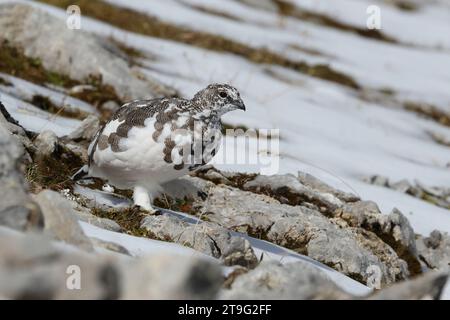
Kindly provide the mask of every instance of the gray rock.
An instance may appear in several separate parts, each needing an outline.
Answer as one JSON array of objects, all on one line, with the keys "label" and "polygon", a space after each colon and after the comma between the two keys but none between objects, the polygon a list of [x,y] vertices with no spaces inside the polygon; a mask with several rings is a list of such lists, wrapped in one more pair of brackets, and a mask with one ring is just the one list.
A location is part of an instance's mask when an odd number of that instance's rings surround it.
[{"label": "gray rock", "polygon": [[406,262],[400,259],[394,250],[373,233],[360,228],[343,228],[335,221],[326,217],[318,211],[299,206],[285,205],[270,197],[245,191],[222,185],[209,186],[207,200],[195,200],[194,207],[198,211],[198,215],[205,215],[209,221],[223,227],[269,241],[294,250],[330,266],[364,283],[369,279],[368,268],[373,265],[379,267],[382,273],[381,284],[388,284],[407,277],[408,273]]},{"label": "gray rock", "polygon": [[262,262],[257,268],[236,278],[232,284],[230,290],[221,290],[220,299],[256,299],[290,299],[295,300],[300,299],[304,300],[311,299],[349,299],[351,296],[340,289],[331,281],[327,277],[324,273],[308,264],[302,262],[288,263],[283,265],[275,262]]},{"label": "gray rock", "polygon": [[370,180],[373,185],[382,186],[387,186],[389,182],[389,179],[386,177],[378,175],[376,175],[372,177],[371,176]]},{"label": "gray rock", "polygon": [[408,220],[399,210],[394,208],[392,212],[388,215],[381,214],[376,204],[369,201],[361,201],[347,204],[335,211],[335,216],[340,218],[347,222],[351,227],[360,227],[375,234],[386,243],[394,249],[399,257],[408,263],[409,272],[413,275],[421,273],[421,268],[416,246],[415,241],[415,234]]},{"label": "gray rock", "polygon": [[[120,291],[120,276],[117,268],[109,258],[98,255],[94,256],[78,250],[68,250],[63,246],[56,246],[52,244],[42,235],[26,235],[0,227],[0,243],[8,243],[8,246],[0,246],[0,295],[12,299],[115,299],[119,297]],[[76,274],[80,274],[80,290],[77,289],[75,278]]]},{"label": "gray rock", "polygon": [[229,231],[212,223],[204,222],[197,224],[191,224],[176,217],[166,214],[162,215],[148,216],[143,219],[141,227],[148,231],[149,237],[160,240],[174,242],[189,247],[206,254],[223,260],[224,264],[229,265],[233,265],[238,264],[250,268],[255,267],[258,262],[251,246],[245,238],[233,236]]},{"label": "gray rock", "polygon": [[45,190],[34,196],[35,201],[38,203],[44,216],[45,226],[45,232],[55,238],[73,245],[88,251],[92,251],[93,249],[92,244],[79,225],[76,214],[71,203],[59,193],[49,190]]},{"label": "gray rock", "polygon": [[302,172],[298,171],[298,179],[302,184],[311,189],[318,192],[331,194],[339,199],[344,202],[354,202],[360,200],[359,196],[339,190],[330,186],[322,181],[307,173]]},{"label": "gray rock", "polygon": [[[43,228],[43,219],[42,214],[39,208],[31,199],[27,194],[24,179],[21,168],[20,160],[24,154],[24,151],[18,140],[4,127],[5,121],[0,121],[0,192],[1,196],[0,201],[0,224],[9,227],[20,230],[26,230],[36,228]],[[0,118],[4,119],[1,113]]]},{"label": "gray rock", "polygon": [[210,169],[205,173],[204,178],[208,179],[206,180],[214,181],[215,183],[219,183],[227,185],[230,185],[231,183],[226,177],[219,172],[215,170]]},{"label": "gray rock", "polygon": [[[165,254],[132,259],[127,256],[96,253],[90,253],[50,241],[42,235],[26,235],[0,226],[0,243],[8,243],[8,246],[0,246],[0,296],[9,299],[214,299],[223,281],[222,271],[218,264],[203,258]],[[72,286],[77,284],[76,275],[80,275],[79,289]]]},{"label": "gray rock", "polygon": [[179,300],[188,299],[214,299],[219,290],[223,280],[222,272],[218,265],[206,260],[195,257],[176,256],[167,254],[168,255],[157,255],[140,259],[123,266],[124,270],[123,293],[123,299],[175,299]]},{"label": "gray rock", "polygon": [[79,220],[93,225],[103,229],[115,232],[121,232],[123,231],[121,226],[111,219],[103,218],[98,217],[92,214],[87,210],[75,210],[75,212]]},{"label": "gray rock", "polygon": [[117,102],[110,100],[111,101],[107,101],[101,105],[101,110],[105,110],[113,112],[117,111],[120,107],[120,106]]},{"label": "gray rock", "polygon": [[93,115],[89,115],[88,117],[83,120],[79,127],[72,132],[68,135],[68,138],[72,140],[82,140],[91,141],[99,129],[100,125],[98,117],[97,117]]},{"label": "gray rock", "polygon": [[34,143],[36,150],[36,154],[39,156],[49,156],[55,152],[58,146],[58,138],[54,132],[49,130],[44,130],[38,135],[34,141]]},{"label": "gray rock", "polygon": [[437,206],[445,208],[450,210],[450,188],[440,187],[433,187],[427,186],[417,180],[415,180],[413,185],[405,179],[401,180],[397,182],[392,182],[386,177],[377,176],[373,176],[364,180],[367,181],[366,182],[377,185],[388,187],[394,190],[411,195],[422,200],[424,200]]},{"label": "gray rock", "polygon": [[[0,102],[0,126],[2,126],[13,134],[21,143],[23,145],[29,150],[34,150],[34,147],[31,141],[26,134],[25,129],[13,118],[4,105]],[[30,160],[32,158],[26,153],[25,153]]]},{"label": "gray rock", "polygon": [[87,148],[79,143],[68,141],[64,141],[67,139],[63,138],[60,145],[71,152],[75,155],[79,157],[84,163],[88,163],[88,155]]},{"label": "gray rock", "polygon": [[183,199],[185,197],[193,199],[199,199],[203,198],[199,195],[207,194],[210,189],[214,187],[214,183],[205,180],[197,177],[185,176],[169,182],[163,185],[163,189],[165,193],[173,198]]},{"label": "gray rock", "polygon": [[411,190],[413,187],[409,182],[408,180],[404,179],[394,183],[389,183],[389,187],[397,191],[399,191],[403,193],[407,193],[412,191]]},{"label": "gray rock", "polygon": [[369,300],[436,300],[440,299],[443,290],[448,278],[448,272],[428,272],[423,275],[409,281],[405,281],[395,284],[368,297]]},{"label": "gray rock", "polygon": [[[24,4],[5,4],[0,6],[0,28],[2,32],[0,36],[0,41],[8,40],[10,44],[23,48],[26,55],[35,58],[39,58],[45,68],[51,71],[65,74],[74,79],[84,81],[92,75],[100,76],[103,83],[113,86],[123,101],[141,98],[153,98],[159,96],[175,95],[175,90],[169,88],[155,80],[141,74],[136,70],[131,69],[125,59],[110,49],[110,43],[82,30],[73,31],[66,27],[66,21],[58,18],[36,7]],[[51,39],[48,34],[52,35]]]},{"label": "gray rock", "polygon": [[421,260],[425,263],[427,267],[434,269],[441,269],[446,270],[450,265],[450,236],[446,233],[435,230],[427,237],[419,237],[417,240],[417,247]]},{"label": "gray rock", "polygon": [[279,200],[283,203],[287,203],[293,205],[304,205],[308,203],[312,205],[320,211],[324,213],[332,212],[342,205],[342,201],[330,193],[321,193],[309,188],[304,185],[292,174],[288,174],[284,175],[279,175],[267,176],[259,175],[254,179],[244,184],[242,189],[265,194],[269,194]]}]

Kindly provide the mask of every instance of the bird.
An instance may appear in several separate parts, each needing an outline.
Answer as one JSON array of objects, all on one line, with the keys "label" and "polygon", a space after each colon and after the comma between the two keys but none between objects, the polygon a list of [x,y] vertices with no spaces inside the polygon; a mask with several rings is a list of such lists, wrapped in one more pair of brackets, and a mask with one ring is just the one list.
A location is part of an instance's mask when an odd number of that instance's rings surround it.
[{"label": "bird", "polygon": [[233,85],[214,83],[196,93],[192,99],[174,98],[159,98],[147,100],[137,100],[124,104],[112,116],[97,132],[88,148],[88,163],[73,176],[74,180],[96,177],[107,180],[109,184],[121,189],[133,189],[133,204],[149,212],[157,212],[152,203],[155,195],[162,191],[163,184],[183,176],[204,166],[210,162],[219,149],[222,137],[222,126],[221,117],[228,112],[236,110],[247,110],[238,90]]}]

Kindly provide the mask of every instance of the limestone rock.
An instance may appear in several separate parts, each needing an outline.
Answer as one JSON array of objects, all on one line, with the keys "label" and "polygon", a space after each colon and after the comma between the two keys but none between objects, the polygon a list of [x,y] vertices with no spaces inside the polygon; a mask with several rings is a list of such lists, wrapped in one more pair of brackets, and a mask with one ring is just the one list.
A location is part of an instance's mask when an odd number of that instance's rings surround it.
[{"label": "limestone rock", "polygon": [[191,224],[176,217],[165,214],[161,215],[151,216],[144,217],[141,227],[147,230],[151,238],[178,243],[182,245],[187,246],[211,256],[222,259],[225,265],[233,265],[238,264],[250,268],[255,267],[258,261],[251,246],[245,238],[232,236],[230,232],[212,223],[204,222],[196,224]]},{"label": "limestone rock", "polygon": [[44,130],[38,135],[34,141],[34,142],[36,149],[36,154],[39,156],[49,156],[55,152],[58,146],[58,138],[54,132],[49,130]]},{"label": "limestone rock", "polygon": [[98,117],[97,117],[93,115],[89,115],[88,117],[83,120],[78,128],[77,128],[72,132],[68,135],[68,138],[72,140],[85,140],[90,142],[99,129],[100,126]]},{"label": "limestone rock", "polygon": [[354,202],[360,200],[358,196],[351,193],[344,192],[338,189],[332,187],[315,177],[307,173],[302,172],[298,171],[298,180],[305,186],[309,188],[318,192],[331,194],[339,199],[344,202]]},{"label": "limestone rock", "polygon": [[42,214],[39,208],[30,198],[27,194],[23,175],[21,171],[20,160],[24,153],[24,151],[18,140],[3,126],[4,122],[0,121],[0,216],[0,225],[8,226],[15,229],[22,230],[37,228],[43,228],[43,219]]},{"label": "limestone rock", "polygon": [[214,299],[223,281],[223,277],[219,266],[203,259],[192,257],[179,257],[168,254],[166,255],[158,255],[140,259],[122,267],[127,268],[124,273],[123,290],[123,299],[130,299]]},{"label": "limestone rock", "polygon": [[[43,235],[26,235],[0,227],[0,241],[9,245],[0,247],[0,295],[13,299],[115,299],[119,297],[120,280],[117,268],[111,262],[109,258],[101,256],[93,256],[81,251],[73,250],[67,250],[54,246]],[[78,273],[80,282],[75,281]]]},{"label": "limestone rock", "polygon": [[426,266],[433,269],[441,269],[446,270],[450,265],[450,236],[446,233],[435,230],[427,237],[420,237],[417,240],[417,246],[419,254],[421,260],[425,262]]},{"label": "limestone rock", "polygon": [[291,299],[295,300],[300,299],[304,300],[315,299],[349,299],[350,295],[342,291],[319,270],[304,262],[288,263],[283,265],[275,262],[263,262],[257,268],[246,273],[235,279],[229,290],[222,290],[220,298],[225,299],[269,299]]},{"label": "limestone rock", "polygon": [[448,279],[448,272],[431,272],[427,272],[427,273],[412,280],[400,282],[373,294],[367,298],[370,300],[429,300],[437,300],[440,298],[445,285]]},{"label": "limestone rock", "polygon": [[45,190],[34,196],[35,201],[38,203],[44,216],[45,226],[45,232],[57,239],[76,246],[88,251],[92,251],[93,249],[92,244],[86,236],[78,223],[76,214],[72,206],[67,199],[55,191]]},{"label": "limestone rock", "polygon": [[400,258],[404,259],[408,264],[409,270],[412,275],[421,273],[421,268],[416,247],[414,231],[406,217],[395,207],[389,215],[385,215],[381,214],[376,204],[369,201],[360,201],[353,203],[349,203],[338,209],[335,213],[336,216],[344,220],[352,227],[360,227],[375,234],[394,249]]},{"label": "limestone rock", "polygon": [[305,205],[305,203],[311,204],[321,212],[332,212],[342,205],[342,201],[332,194],[330,193],[321,193],[305,186],[292,174],[288,174],[284,175],[265,176],[261,175],[243,185],[242,189],[265,194],[269,194],[283,203],[294,205]]},{"label": "limestone rock", "polygon": [[373,233],[360,228],[342,228],[334,222],[316,210],[306,208],[302,206],[294,206],[282,204],[278,201],[268,196],[253,193],[222,185],[215,185],[209,187],[207,198],[203,200],[197,200],[194,205],[199,215],[207,216],[208,221],[229,229],[267,240],[274,243],[294,250],[330,266],[364,283],[368,280],[369,276],[367,271],[369,267],[375,265],[382,271],[382,284],[388,284],[406,278],[408,274],[407,265],[390,246],[385,243]]}]

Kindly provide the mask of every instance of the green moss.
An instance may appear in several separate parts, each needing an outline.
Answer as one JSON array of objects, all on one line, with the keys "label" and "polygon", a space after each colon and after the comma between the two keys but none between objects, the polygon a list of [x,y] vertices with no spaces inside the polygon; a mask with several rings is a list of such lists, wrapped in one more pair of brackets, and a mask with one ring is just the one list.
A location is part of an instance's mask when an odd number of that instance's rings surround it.
[{"label": "green moss", "polygon": [[154,37],[172,40],[210,50],[221,52],[229,52],[245,58],[255,63],[262,64],[271,64],[278,65],[319,78],[333,82],[356,89],[360,88],[353,78],[335,70],[326,65],[310,65],[302,61],[295,61],[264,48],[255,48],[239,42],[214,34],[192,30],[188,28],[161,21],[157,18],[133,10],[112,5],[103,1],[79,0],[75,1],[69,0],[38,0],[42,2],[63,8],[65,8],[70,5],[76,5],[80,6],[82,13],[86,15],[129,31]]}]

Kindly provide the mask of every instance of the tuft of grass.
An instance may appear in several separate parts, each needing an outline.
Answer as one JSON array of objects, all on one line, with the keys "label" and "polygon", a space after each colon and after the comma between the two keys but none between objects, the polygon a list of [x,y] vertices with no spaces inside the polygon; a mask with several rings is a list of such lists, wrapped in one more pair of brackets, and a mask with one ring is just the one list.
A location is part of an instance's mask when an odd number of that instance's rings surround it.
[{"label": "tuft of grass", "polygon": [[188,198],[189,197],[185,197],[182,199],[176,199],[172,198],[169,196],[164,194],[154,200],[154,205],[161,208],[195,215],[195,208],[193,207],[194,199]]},{"label": "tuft of grass", "polygon": [[186,27],[164,22],[155,17],[144,14],[137,11],[112,5],[103,1],[79,0],[75,1],[69,0],[38,0],[41,2],[66,9],[70,5],[79,5],[83,14],[129,31],[153,37],[167,39],[191,45],[210,50],[221,52],[228,52],[245,58],[252,62],[260,64],[270,64],[279,65],[312,76],[340,84],[355,89],[359,89],[360,87],[353,78],[326,65],[310,65],[302,61],[295,61],[287,58],[266,48],[255,48],[239,42],[226,38],[222,36],[205,32],[191,30]]},{"label": "tuft of grass", "polygon": [[69,150],[61,146],[58,146],[56,151],[52,155],[46,156],[38,156],[32,153],[33,162],[28,164],[26,167],[25,176],[30,185],[30,191],[36,193],[43,189],[51,189],[56,191],[60,191],[64,189],[68,189],[73,190],[74,183],[71,177],[83,164],[83,160]]},{"label": "tuft of grass", "polygon": [[[236,188],[244,190],[243,189],[243,187],[247,182],[252,180],[256,178],[257,174],[249,173],[237,173],[231,176],[227,176],[228,181],[230,181],[232,186]],[[220,179],[217,179],[219,180],[209,178],[206,174],[210,170],[214,171],[222,175],[222,173],[217,169],[213,167],[209,167],[204,169],[200,169],[191,173],[191,175],[214,183],[214,184],[218,184],[222,183]]]},{"label": "tuft of grass", "polygon": [[316,24],[325,26],[343,31],[352,33],[357,34],[364,37],[386,42],[391,43],[398,43],[398,41],[393,38],[386,35],[378,30],[371,30],[369,29],[356,27],[334,19],[326,15],[304,9],[298,7],[294,4],[290,2],[283,0],[272,0],[276,5],[280,14]]},{"label": "tuft of grass", "polygon": [[149,237],[148,232],[143,228],[141,228],[141,223],[146,214],[140,210],[136,207],[130,207],[118,209],[105,209],[98,207],[90,209],[92,214],[101,218],[107,218],[114,221],[118,223],[127,234],[140,237]]}]

